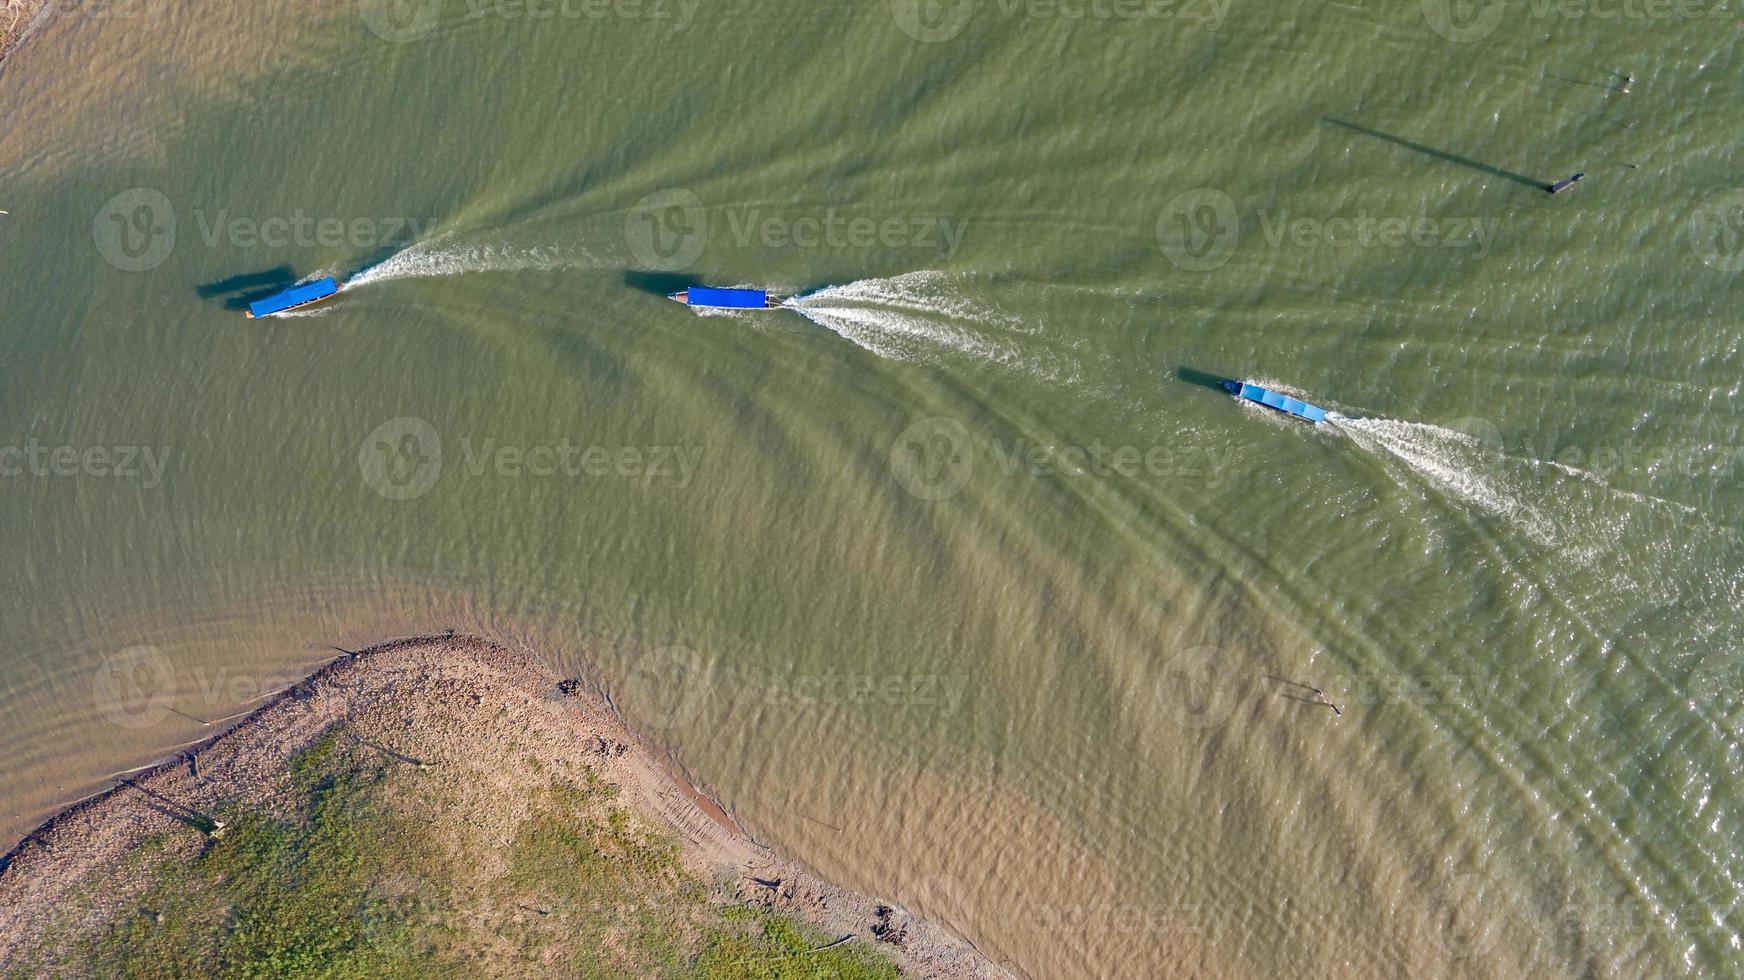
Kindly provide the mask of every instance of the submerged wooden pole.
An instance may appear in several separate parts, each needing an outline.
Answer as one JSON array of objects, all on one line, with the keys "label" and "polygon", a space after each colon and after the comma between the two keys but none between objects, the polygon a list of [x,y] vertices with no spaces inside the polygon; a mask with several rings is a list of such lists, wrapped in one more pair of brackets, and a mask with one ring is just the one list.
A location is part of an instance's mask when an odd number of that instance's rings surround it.
[{"label": "submerged wooden pole", "polygon": [[1578,172],[1567,178],[1549,185],[1545,188],[1549,194],[1555,195],[1572,186],[1586,177],[1586,172]]}]

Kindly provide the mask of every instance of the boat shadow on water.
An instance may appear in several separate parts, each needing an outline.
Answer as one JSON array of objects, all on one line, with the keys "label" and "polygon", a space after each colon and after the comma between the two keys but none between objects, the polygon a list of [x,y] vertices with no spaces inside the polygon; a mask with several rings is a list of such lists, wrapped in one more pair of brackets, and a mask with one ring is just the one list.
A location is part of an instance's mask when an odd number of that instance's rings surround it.
[{"label": "boat shadow on water", "polygon": [[[220,302],[226,310],[245,311],[254,303],[281,293],[305,281],[310,275],[299,273],[290,265],[280,265],[269,269],[235,275],[196,286],[195,291],[198,298]],[[343,275],[335,275],[336,280],[343,285],[401,253],[403,248],[395,246],[384,246],[353,266]]]},{"label": "boat shadow on water", "polygon": [[1211,374],[1181,365],[1175,370],[1175,375],[1178,380],[1221,392],[1226,392],[1225,383],[1232,380],[1223,376]]},{"label": "boat shadow on water", "polygon": [[194,292],[202,299],[219,301],[227,310],[238,311],[246,310],[250,304],[281,292],[297,283],[298,278],[293,268],[286,264],[271,269],[232,276],[197,286]]},{"label": "boat shadow on water", "polygon": [[[667,299],[676,293],[707,286],[708,280],[684,274],[638,270],[626,270],[621,277],[624,285],[638,292]],[[770,294],[773,299],[790,301],[830,287],[831,283],[823,283],[788,293]]]},{"label": "boat shadow on water", "polygon": [[626,286],[636,291],[664,298],[674,293],[703,285],[703,280],[690,276],[680,274],[631,270],[626,270],[623,274],[623,281]]}]

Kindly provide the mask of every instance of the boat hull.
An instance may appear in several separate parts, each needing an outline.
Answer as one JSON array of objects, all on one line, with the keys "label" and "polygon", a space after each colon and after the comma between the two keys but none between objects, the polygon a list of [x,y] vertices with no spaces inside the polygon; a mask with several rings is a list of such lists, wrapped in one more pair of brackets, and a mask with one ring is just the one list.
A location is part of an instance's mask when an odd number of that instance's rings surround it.
[{"label": "boat hull", "polygon": [[311,305],[329,298],[339,291],[339,284],[332,277],[325,277],[301,284],[249,304],[245,316],[251,320],[279,314]]},{"label": "boat hull", "polygon": [[1252,402],[1290,417],[1312,424],[1319,424],[1325,420],[1327,413],[1325,409],[1259,386],[1239,381],[1225,380],[1220,383],[1225,390],[1240,400]]},{"label": "boat hull", "polygon": [[780,301],[763,290],[747,289],[731,289],[704,287],[695,287],[670,294],[668,298],[690,307],[722,309],[772,309],[780,306]]}]

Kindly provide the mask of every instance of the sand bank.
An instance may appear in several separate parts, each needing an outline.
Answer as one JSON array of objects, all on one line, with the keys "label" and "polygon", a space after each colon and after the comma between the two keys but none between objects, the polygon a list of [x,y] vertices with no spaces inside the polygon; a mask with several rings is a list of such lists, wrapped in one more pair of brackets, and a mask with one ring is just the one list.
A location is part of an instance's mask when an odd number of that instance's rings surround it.
[{"label": "sand bank", "polygon": [[[700,903],[802,923],[830,941],[875,952],[908,976],[961,978],[1001,976],[969,943],[894,906],[831,885],[747,835],[721,803],[660,761],[588,686],[560,677],[538,658],[480,638],[428,637],[395,641],[340,657],[223,733],[52,818],[0,860],[0,972],[79,963],[91,945],[126,928],[147,939],[166,914],[146,907],[161,904],[166,862],[182,868],[241,836],[268,814],[285,826],[301,818],[283,815],[309,768],[311,753],[348,753],[378,772],[386,789],[372,798],[419,828],[419,846],[443,853],[440,867],[455,869],[431,915],[452,917],[443,934],[490,934],[466,947],[480,973],[512,974],[524,966],[501,948],[500,934],[518,936],[537,949],[540,930],[573,935],[567,916],[598,916],[599,909],[575,909],[525,896],[554,894],[525,876],[523,847],[530,829],[552,819],[551,795],[608,799],[653,830],[654,854],[672,854],[671,881],[697,882]],[[235,929],[234,922],[211,923],[213,936]]]}]

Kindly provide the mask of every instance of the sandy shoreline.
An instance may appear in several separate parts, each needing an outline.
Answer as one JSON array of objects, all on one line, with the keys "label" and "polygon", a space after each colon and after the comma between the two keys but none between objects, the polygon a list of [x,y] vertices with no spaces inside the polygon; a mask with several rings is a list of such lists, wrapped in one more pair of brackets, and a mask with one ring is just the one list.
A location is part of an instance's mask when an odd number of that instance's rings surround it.
[{"label": "sandy shoreline", "polygon": [[[484,639],[443,636],[395,640],[334,660],[220,734],[63,811],[30,833],[0,860],[0,972],[14,970],[47,931],[100,928],[149,887],[149,874],[126,872],[127,858],[149,840],[195,851],[226,828],[213,814],[270,808],[285,788],[285,768],[296,755],[341,724],[355,740],[437,791],[452,794],[451,806],[490,840],[507,842],[528,817],[526,786],[564,771],[617,786],[623,805],[673,831],[683,866],[717,885],[718,895],[819,927],[833,935],[883,951],[909,976],[962,978],[1003,975],[964,940],[893,906],[834,886],[747,836],[724,806],[667,766],[623,724],[603,698],[531,656]],[[537,778],[520,768],[528,759]]]}]

